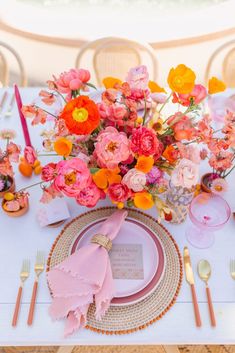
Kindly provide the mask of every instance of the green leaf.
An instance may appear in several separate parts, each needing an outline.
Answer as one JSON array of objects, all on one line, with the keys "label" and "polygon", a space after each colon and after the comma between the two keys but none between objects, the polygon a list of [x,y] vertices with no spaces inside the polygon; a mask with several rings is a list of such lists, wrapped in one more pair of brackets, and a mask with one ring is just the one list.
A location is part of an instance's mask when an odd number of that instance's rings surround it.
[{"label": "green leaf", "polygon": [[96,86],[90,83],[86,83],[86,85],[95,89],[96,90],[97,90]]},{"label": "green leaf", "polygon": [[100,168],[90,168],[90,173],[93,174],[94,174],[100,170]]}]

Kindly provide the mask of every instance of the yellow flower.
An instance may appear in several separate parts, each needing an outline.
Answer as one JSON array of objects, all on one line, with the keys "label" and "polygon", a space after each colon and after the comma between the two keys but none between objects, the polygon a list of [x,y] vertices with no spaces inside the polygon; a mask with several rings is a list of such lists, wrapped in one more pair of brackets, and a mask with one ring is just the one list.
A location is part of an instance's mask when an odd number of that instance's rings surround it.
[{"label": "yellow flower", "polygon": [[153,116],[151,120],[149,121],[148,126],[153,129],[160,135],[164,133],[168,127],[160,117],[159,113],[157,111]]},{"label": "yellow flower", "polygon": [[166,93],[165,89],[159,86],[156,82],[152,81],[149,81],[148,84],[149,90],[150,88],[151,93]]},{"label": "yellow flower", "polygon": [[179,64],[176,68],[171,68],[167,79],[169,86],[172,90],[174,92],[181,94],[185,94],[189,93],[193,90],[195,83],[196,76],[194,72],[189,68],[183,64]]},{"label": "yellow flower", "polygon": [[146,210],[152,208],[154,204],[153,198],[152,195],[147,192],[136,192],[134,196],[134,205],[138,208]]},{"label": "yellow flower", "polygon": [[151,156],[140,156],[138,159],[135,167],[136,169],[145,173],[147,173],[152,169],[154,162],[154,158]]},{"label": "yellow flower", "polygon": [[105,77],[102,82],[106,89],[113,88],[115,88],[116,85],[121,85],[122,83],[123,82],[119,79],[114,77]]},{"label": "yellow flower", "polygon": [[209,94],[213,94],[217,93],[222,92],[226,89],[226,86],[224,82],[215,77],[212,77],[209,81],[208,85],[209,87],[208,92]]},{"label": "yellow flower", "polygon": [[72,150],[72,142],[69,140],[63,137],[62,137],[58,139],[54,142],[54,149],[57,154],[65,157],[69,156]]}]

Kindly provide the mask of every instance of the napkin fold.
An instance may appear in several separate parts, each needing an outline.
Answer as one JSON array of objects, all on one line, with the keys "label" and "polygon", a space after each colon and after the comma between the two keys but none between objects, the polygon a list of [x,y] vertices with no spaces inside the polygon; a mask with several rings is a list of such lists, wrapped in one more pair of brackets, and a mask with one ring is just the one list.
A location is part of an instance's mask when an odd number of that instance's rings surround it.
[{"label": "napkin fold", "polygon": [[[95,298],[96,309],[95,316],[97,320],[101,320],[110,305],[110,303],[115,294],[115,288],[109,256],[106,248],[96,243],[90,243],[77,251],[61,263],[48,272],[47,276],[53,299],[49,309],[50,316],[55,320],[66,318],[65,329],[64,333],[65,337],[71,334],[80,328],[85,326],[89,306]],[[127,211],[122,210],[118,210],[103,222],[98,233],[104,235],[112,241],[117,235],[127,215]]]}]

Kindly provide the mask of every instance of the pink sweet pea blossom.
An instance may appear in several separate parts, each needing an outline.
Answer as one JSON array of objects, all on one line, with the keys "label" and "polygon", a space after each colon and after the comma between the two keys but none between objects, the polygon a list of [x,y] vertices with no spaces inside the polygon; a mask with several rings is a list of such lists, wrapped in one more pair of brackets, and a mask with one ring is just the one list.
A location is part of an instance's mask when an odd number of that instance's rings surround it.
[{"label": "pink sweet pea blossom", "polygon": [[43,103],[45,103],[47,105],[51,105],[55,102],[56,98],[55,100],[55,95],[52,93],[48,92],[44,90],[41,90],[39,94],[39,95],[41,98]]}]

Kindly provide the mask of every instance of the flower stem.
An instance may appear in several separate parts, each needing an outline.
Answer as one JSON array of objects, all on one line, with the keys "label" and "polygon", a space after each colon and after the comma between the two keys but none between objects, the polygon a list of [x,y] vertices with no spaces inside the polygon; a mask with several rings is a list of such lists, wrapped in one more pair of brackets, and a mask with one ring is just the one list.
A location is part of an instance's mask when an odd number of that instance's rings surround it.
[{"label": "flower stem", "polygon": [[44,109],[39,107],[40,106],[35,105],[36,108],[39,109],[43,110],[44,112],[56,118],[56,119],[59,118],[55,115]]},{"label": "flower stem", "polygon": [[171,93],[163,104],[159,110],[159,113],[162,111],[165,106],[169,101],[173,93],[172,91]]},{"label": "flower stem", "polygon": [[30,188],[41,184],[45,182],[43,181],[39,182],[33,184],[20,189],[20,190],[17,191],[20,192]]},{"label": "flower stem", "polygon": [[230,170],[228,173],[223,176],[225,178],[232,172],[235,167],[235,164]]}]

